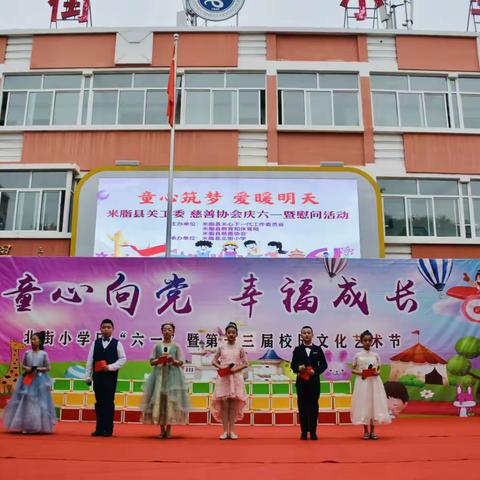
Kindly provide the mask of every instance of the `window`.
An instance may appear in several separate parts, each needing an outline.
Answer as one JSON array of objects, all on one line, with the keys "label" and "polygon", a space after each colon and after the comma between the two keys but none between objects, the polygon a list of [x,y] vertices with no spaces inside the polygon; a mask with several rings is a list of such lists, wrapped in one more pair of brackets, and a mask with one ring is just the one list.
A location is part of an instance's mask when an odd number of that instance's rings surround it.
[{"label": "window", "polygon": [[167,124],[167,105],[168,99],[167,95],[168,73],[99,73],[94,75],[91,89],[92,103],[90,120],[88,116],[88,103],[84,110],[86,109],[84,123],[90,123],[94,125],[156,125]]},{"label": "window", "polygon": [[[465,220],[461,221],[460,208],[464,208],[464,191],[457,180],[431,179],[379,179],[379,183],[382,194],[384,209],[385,231],[387,236],[422,237],[462,237],[467,238],[471,237],[467,224],[470,225],[470,214],[468,210],[462,212]],[[466,201],[468,207],[468,197]]]},{"label": "window", "polygon": [[451,85],[445,76],[394,75],[371,75],[371,82],[374,117],[374,125],[380,127],[402,127],[449,128],[455,125],[450,112],[455,110],[455,105],[450,103],[449,86]]},{"label": "window", "polygon": [[31,231],[68,232],[68,214],[66,204],[70,202],[72,186],[71,173],[64,171],[0,171],[0,231]]},{"label": "window", "polygon": [[460,99],[463,115],[464,128],[480,128],[480,78],[468,77],[460,77],[458,81]]},{"label": "window", "polygon": [[472,201],[473,211],[474,236],[480,238],[480,180],[475,181],[471,181],[470,184]]},{"label": "window", "polygon": [[265,73],[235,73],[231,72],[215,73],[194,72],[185,74],[183,116],[184,124],[209,125],[265,125],[266,116],[265,95]]},{"label": "window", "polygon": [[0,120],[0,125],[13,126],[30,126],[73,125],[77,123],[83,78],[80,74],[54,74],[50,75],[5,75]]},{"label": "window", "polygon": [[[167,125],[167,96],[168,72],[100,72],[87,76],[80,74],[52,74],[6,75],[0,109],[0,126],[18,126],[91,125],[106,126]],[[177,78],[176,123],[200,125],[266,125],[266,77],[264,73],[228,72],[209,73],[191,72]],[[341,109],[345,110],[342,96],[335,99]]]},{"label": "window", "polygon": [[310,73],[278,73],[279,125],[324,126],[359,126],[359,101],[358,78],[356,74]]}]

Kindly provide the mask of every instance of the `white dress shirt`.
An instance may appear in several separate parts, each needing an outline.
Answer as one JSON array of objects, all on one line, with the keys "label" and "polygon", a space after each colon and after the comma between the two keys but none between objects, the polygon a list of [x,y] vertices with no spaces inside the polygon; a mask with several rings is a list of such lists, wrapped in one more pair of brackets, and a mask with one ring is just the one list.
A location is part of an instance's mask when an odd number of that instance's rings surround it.
[{"label": "white dress shirt", "polygon": [[[118,360],[115,362],[107,366],[109,371],[117,371],[125,364],[127,360],[124,348],[122,344],[118,340],[117,344],[117,348]],[[87,360],[85,377],[88,381],[91,377],[93,369],[93,361],[95,342],[93,342],[90,348]],[[102,345],[105,350],[110,343],[113,337],[111,337],[107,339],[102,338]]]},{"label": "white dress shirt", "polygon": [[308,357],[310,356],[311,350],[311,346],[305,346],[305,350]]}]

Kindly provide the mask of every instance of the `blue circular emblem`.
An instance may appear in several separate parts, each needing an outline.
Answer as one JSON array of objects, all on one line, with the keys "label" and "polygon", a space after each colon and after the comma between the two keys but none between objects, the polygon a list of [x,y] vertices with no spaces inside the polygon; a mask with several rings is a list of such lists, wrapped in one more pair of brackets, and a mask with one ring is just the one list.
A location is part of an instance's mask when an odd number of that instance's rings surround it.
[{"label": "blue circular emblem", "polygon": [[206,20],[213,21],[223,21],[236,15],[240,11],[244,4],[245,0],[188,0],[187,4],[196,15]]}]

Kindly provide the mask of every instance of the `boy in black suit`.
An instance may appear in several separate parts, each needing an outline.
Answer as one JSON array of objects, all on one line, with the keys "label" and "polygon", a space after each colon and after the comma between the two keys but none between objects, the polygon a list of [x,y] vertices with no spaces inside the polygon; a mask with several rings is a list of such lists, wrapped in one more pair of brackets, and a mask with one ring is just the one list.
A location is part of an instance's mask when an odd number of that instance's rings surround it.
[{"label": "boy in black suit", "polygon": [[118,375],[118,370],[125,364],[126,360],[125,352],[121,343],[112,336],[114,328],[113,321],[109,319],[105,319],[101,322],[100,329],[102,334],[92,345],[89,352],[86,368],[86,381],[90,386],[93,377],[93,387],[96,401],[95,405],[96,417],[96,428],[92,435],[93,436],[111,437],[113,432],[114,414],[115,407],[114,402],[116,388]]},{"label": "boy in black suit", "polygon": [[313,329],[309,326],[304,326],[301,330],[301,335],[303,344],[294,349],[291,365],[292,370],[297,374],[296,387],[297,391],[298,405],[301,427],[301,439],[306,440],[309,431],[311,440],[317,440],[316,430],[317,426],[319,409],[318,402],[320,394],[320,375],[327,369],[327,363],[322,349],[312,343],[313,335]]}]

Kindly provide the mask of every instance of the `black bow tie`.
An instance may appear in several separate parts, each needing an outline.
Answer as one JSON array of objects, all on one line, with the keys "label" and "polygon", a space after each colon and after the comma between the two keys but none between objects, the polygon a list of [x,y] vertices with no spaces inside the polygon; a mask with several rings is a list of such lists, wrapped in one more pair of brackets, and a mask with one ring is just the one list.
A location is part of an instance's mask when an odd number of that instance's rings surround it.
[{"label": "black bow tie", "polygon": [[102,341],[105,342],[109,342],[110,340],[109,336],[108,338],[104,337],[102,337]]}]

